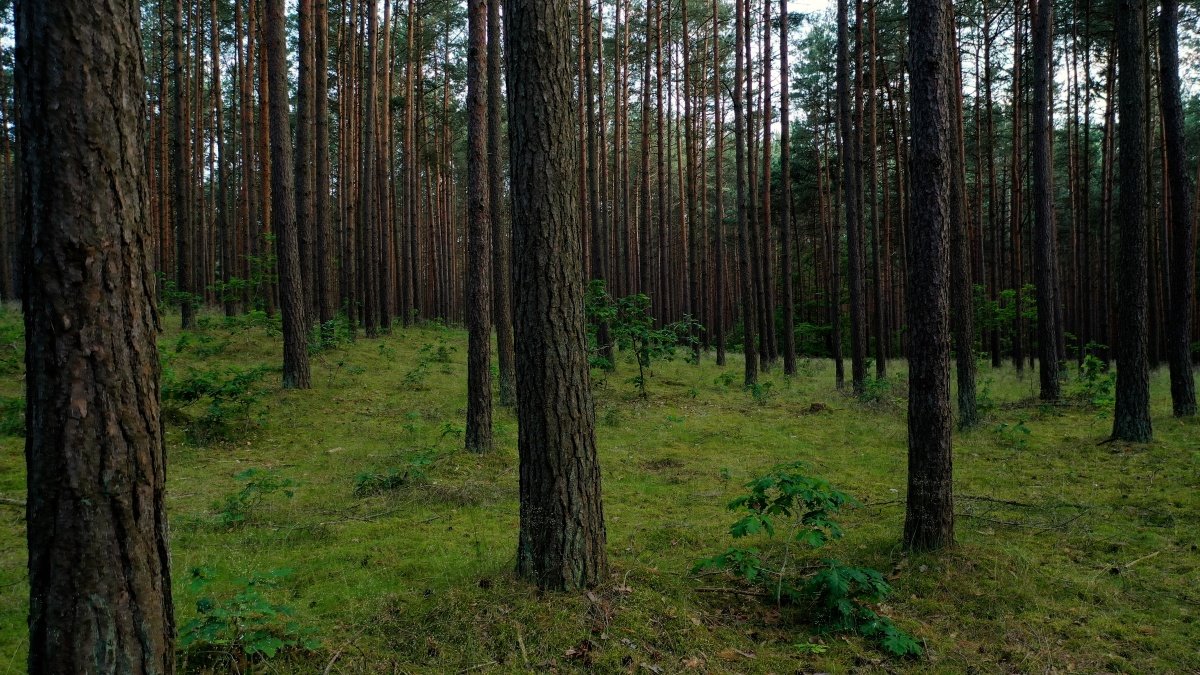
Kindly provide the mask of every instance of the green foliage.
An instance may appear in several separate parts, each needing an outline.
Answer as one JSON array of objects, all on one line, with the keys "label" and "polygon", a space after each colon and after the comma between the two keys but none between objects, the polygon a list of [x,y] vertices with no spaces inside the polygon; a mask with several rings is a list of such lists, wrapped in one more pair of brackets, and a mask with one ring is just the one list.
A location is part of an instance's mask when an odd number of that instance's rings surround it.
[{"label": "green foliage", "polygon": [[882,404],[891,402],[893,400],[892,393],[892,383],[886,378],[876,378],[868,376],[864,379],[862,391],[858,394],[857,398],[861,403],[870,404]]},{"label": "green foliage", "polygon": [[811,357],[819,357],[823,358],[828,355],[827,340],[833,329],[829,326],[803,322],[796,325],[794,331],[797,354],[805,355]]},{"label": "green foliage", "polygon": [[24,397],[6,397],[0,396],[0,436],[24,437],[26,432],[25,423],[25,412],[26,402]]},{"label": "green foliage", "polygon": [[[287,650],[317,650],[321,645],[308,630],[292,619],[293,610],[288,606],[271,602],[264,592],[279,586],[279,582],[291,574],[291,569],[278,569],[256,574],[234,581],[235,593],[221,598],[207,593],[196,601],[197,616],[183,625],[180,630],[180,648],[187,650],[202,650],[211,656],[215,652],[232,666],[241,663],[248,658],[264,660],[273,658]],[[214,573],[207,567],[192,568],[190,588],[194,593],[206,590],[215,579]]]},{"label": "green foliage", "polygon": [[182,331],[176,340],[173,353],[177,355],[189,352],[198,358],[207,358],[223,354],[231,343],[229,339],[219,340],[213,336],[205,333]]},{"label": "green foliage", "polygon": [[[205,370],[189,369],[187,376],[179,378],[172,368],[165,368],[163,376],[162,399],[167,414],[181,419],[189,442],[203,446],[214,442],[235,440],[245,434],[254,424],[255,415],[263,392],[262,381],[272,370],[264,365],[247,370],[232,368],[217,368]],[[199,415],[189,415],[188,410],[198,406],[203,407]]]},{"label": "green foliage", "polygon": [[713,381],[718,387],[729,388],[737,378],[736,374],[731,371],[724,371]]},{"label": "green foliage", "polygon": [[[435,446],[408,453],[403,457],[400,468],[391,468],[381,471],[361,471],[355,478],[354,496],[359,497],[371,496],[400,489],[400,488],[427,480],[427,470],[439,460]],[[442,439],[447,435],[443,432]]]},{"label": "green foliage", "polygon": [[777,554],[778,547],[731,547],[716,556],[698,561],[693,568],[693,574],[708,570],[721,571],[763,591],[778,603],[810,608],[807,615],[821,632],[851,632],[873,640],[886,652],[899,657],[919,655],[922,651],[918,643],[870,606],[881,602],[892,590],[877,570],[847,566],[836,560],[825,559],[817,572],[806,574],[810,567],[789,566],[793,545],[814,551],[843,536],[843,531],[834,518],[843,508],[856,504],[851,497],[833,488],[823,479],[806,475],[803,463],[777,466],[770,472],[745,484],[748,492],[730,502],[729,509],[743,514],[729,529],[734,540],[763,535],[769,541],[783,541],[783,551]]},{"label": "green foliage", "polygon": [[[595,352],[600,349],[595,337],[599,324],[608,323],[613,345],[621,351],[632,355],[638,367],[638,374],[628,380],[637,388],[641,398],[647,398],[647,376],[654,363],[673,359],[679,346],[692,346],[695,342],[695,334],[701,329],[700,324],[689,316],[677,322],[656,329],[649,296],[638,294],[615,300],[608,294],[603,281],[594,279],[589,285],[586,298],[590,340]],[[593,363],[600,363],[593,357]]]},{"label": "green foliage", "polygon": [[235,479],[244,484],[240,490],[225,497],[224,501],[214,505],[218,509],[217,520],[218,524],[228,527],[238,526],[246,523],[252,510],[270,496],[282,493],[287,498],[292,498],[297,484],[292,480],[281,475],[275,470],[251,468],[236,474]]},{"label": "green foliage", "polygon": [[773,383],[769,382],[755,382],[749,388],[754,401],[760,405],[765,405],[770,401],[773,396]]},{"label": "green foliage", "polygon": [[24,349],[25,345],[24,336],[24,325],[20,312],[9,312],[0,307],[0,375],[13,375],[24,371]]},{"label": "green foliage", "polygon": [[198,308],[204,306],[204,296],[180,290],[176,280],[172,279],[167,279],[160,271],[159,275],[163,276],[162,291],[160,298],[161,304],[166,308],[179,309],[184,303],[189,303],[193,308]]},{"label": "green foliage", "polygon": [[[406,388],[419,391],[426,389],[426,380],[433,364],[441,364],[441,372],[448,375],[451,371],[452,356],[458,349],[451,345],[443,338],[439,338],[436,342],[423,344],[418,350],[416,359],[412,367],[400,379]],[[385,355],[381,347],[381,354]]]},{"label": "green foliage", "polygon": [[348,319],[343,315],[339,315],[334,318],[317,326],[313,327],[308,338],[308,352],[313,355],[336,349],[352,342],[353,337]]},{"label": "green foliage", "polygon": [[1116,379],[1115,374],[1110,369],[1108,364],[1089,352],[1078,366],[1078,376],[1069,389],[1069,393],[1072,397],[1082,401],[1087,405],[1105,412],[1111,409],[1115,402],[1115,387]]},{"label": "green foliage", "polygon": [[1026,425],[1027,419],[1023,416],[1013,424],[1001,423],[994,427],[994,432],[998,435],[1001,440],[1002,444],[1012,450],[1026,450],[1029,445],[1029,438],[1032,433],[1030,428]]}]

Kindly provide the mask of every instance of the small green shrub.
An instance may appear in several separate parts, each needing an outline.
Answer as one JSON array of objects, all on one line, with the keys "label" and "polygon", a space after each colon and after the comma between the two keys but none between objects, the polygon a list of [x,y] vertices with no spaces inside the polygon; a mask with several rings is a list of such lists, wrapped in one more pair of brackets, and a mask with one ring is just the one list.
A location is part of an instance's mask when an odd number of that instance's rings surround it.
[{"label": "small green shrub", "polygon": [[367,471],[359,473],[355,478],[354,496],[359,497],[366,497],[396,490],[426,480],[427,476],[426,470],[436,462],[437,458],[432,448],[411,453],[405,458],[400,468],[390,468],[384,471]]},{"label": "small green shrub", "polygon": [[[162,399],[168,418],[180,419],[188,441],[196,445],[207,445],[215,442],[236,440],[254,427],[263,389],[261,382],[272,370],[264,365],[247,370],[232,368],[200,370],[190,369],[185,377],[179,378],[171,368],[165,368],[163,378]],[[188,412],[196,406],[203,411],[196,415]]]},{"label": "small green shrub", "polygon": [[[235,592],[229,596],[202,595],[196,602],[197,616],[180,627],[180,648],[205,654],[214,664],[242,670],[247,660],[268,660],[288,650],[316,651],[321,646],[310,631],[292,619],[293,610],[288,606],[271,602],[264,592],[278,586],[279,582],[291,574],[290,569],[278,569],[262,573],[257,573],[234,581]],[[194,593],[206,590],[215,579],[214,573],[207,567],[192,568],[190,588]]]},{"label": "small green shrub", "polygon": [[888,596],[892,590],[879,572],[873,569],[848,566],[828,558],[815,567],[796,564],[794,547],[812,551],[844,535],[835,517],[842,509],[855,504],[851,497],[833,488],[825,480],[806,475],[803,463],[779,465],[768,473],[745,484],[748,493],[730,502],[729,509],[743,514],[729,529],[735,541],[756,536],[765,540],[763,547],[734,546],[715,556],[697,561],[692,573],[710,570],[721,571],[761,591],[777,603],[806,609],[806,615],[821,632],[851,632],[875,641],[882,650],[896,657],[915,656],[922,652],[921,646],[889,619],[878,614],[872,607]]},{"label": "small green shrub", "polygon": [[1078,376],[1069,389],[1069,395],[1091,407],[1104,411],[1111,409],[1115,402],[1115,373],[1111,372],[1108,364],[1091,354],[1087,354],[1079,365]]},{"label": "small green shrub", "polygon": [[754,401],[760,405],[766,405],[774,397],[773,387],[773,383],[769,382],[756,382],[750,386],[750,391]]},{"label": "small green shrub", "polygon": [[640,396],[644,399],[648,397],[647,386],[649,372],[655,362],[673,359],[679,346],[692,346],[696,340],[695,335],[702,329],[699,323],[689,316],[678,322],[655,328],[656,319],[652,316],[650,298],[644,294],[637,294],[614,300],[608,293],[602,280],[592,280],[587,290],[586,303],[589,324],[590,342],[594,351],[598,349],[595,338],[596,327],[601,324],[608,324],[612,342],[620,351],[632,355],[638,367],[638,373],[628,381],[636,387]]},{"label": "small green shrub", "polygon": [[26,432],[25,421],[25,412],[26,402],[24,397],[0,397],[0,436],[24,437]]},{"label": "small green shrub", "polygon": [[860,403],[869,404],[883,404],[893,402],[892,388],[893,388],[891,381],[885,378],[876,378],[868,376],[864,379],[862,391],[857,396]]},{"label": "small green shrub", "polygon": [[251,468],[238,473],[234,478],[244,485],[239,491],[226,496],[224,500],[214,505],[218,509],[217,524],[226,527],[235,527],[246,523],[253,509],[269,497],[280,493],[290,500],[294,495],[295,481],[281,475],[275,470]]},{"label": "small green shrub", "polygon": [[1027,419],[1023,417],[1011,424],[1007,423],[1001,423],[995,426],[993,430],[998,436],[1002,444],[1010,450],[1022,451],[1028,449],[1029,443],[1029,438],[1032,434],[1031,429],[1026,425]]}]

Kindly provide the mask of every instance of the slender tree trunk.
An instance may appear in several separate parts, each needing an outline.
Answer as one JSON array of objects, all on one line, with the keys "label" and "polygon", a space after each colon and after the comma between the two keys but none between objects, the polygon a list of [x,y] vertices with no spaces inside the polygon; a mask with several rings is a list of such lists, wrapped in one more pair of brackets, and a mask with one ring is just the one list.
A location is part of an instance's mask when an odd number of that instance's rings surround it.
[{"label": "slender tree trunk", "polygon": [[958,50],[957,29],[952,15],[946,28],[949,37],[947,59],[950,65],[949,81],[947,85],[953,104],[951,124],[951,168],[950,243],[952,327],[956,360],[957,396],[959,412],[958,424],[961,429],[970,429],[979,423],[976,397],[976,368],[974,348],[974,323],[973,288],[970,269],[969,232],[970,223],[967,211],[965,140],[962,99],[957,93],[962,91],[961,63]]},{"label": "slender tree trunk", "polygon": [[781,282],[783,294],[783,355],[785,375],[794,375],[796,371],[795,323],[795,306],[792,253],[793,224],[792,219],[792,191],[790,133],[790,93],[789,34],[787,0],[779,0],[781,103],[781,134],[780,141],[781,191],[779,220],[781,264]]},{"label": "slender tree trunk", "polygon": [[316,267],[316,228],[314,220],[313,166],[315,161],[315,110],[314,103],[315,73],[313,14],[315,0],[298,0],[298,83],[296,100],[295,127],[296,148],[295,153],[296,211],[301,274],[301,284],[304,294],[306,319],[311,322],[319,316],[317,298]]},{"label": "slender tree trunk", "polygon": [[1146,22],[1145,3],[1135,0],[1116,0],[1117,55],[1119,76],[1117,101],[1119,120],[1119,171],[1120,185],[1118,211],[1120,231],[1120,254],[1118,294],[1117,377],[1113,440],[1147,443],[1152,436],[1149,402],[1148,324],[1147,213],[1148,170],[1146,158],[1148,141],[1145,92],[1147,77],[1145,32]]},{"label": "slender tree trunk", "polygon": [[21,201],[26,373],[26,457],[29,608],[28,673],[173,673],[175,636],[165,502],[165,450],[159,406],[160,366],[155,340],[160,329],[151,256],[153,236],[146,210],[148,185],[144,167],[145,85],[138,3],[127,0],[99,3],[88,0],[20,0],[16,5],[16,94],[22,182]]},{"label": "slender tree trunk", "polygon": [[1193,193],[1187,161],[1184,117],[1181,99],[1181,84],[1179,70],[1179,0],[1163,0],[1159,24],[1160,79],[1169,186],[1171,226],[1170,296],[1172,309],[1169,317],[1168,338],[1173,412],[1176,417],[1191,417],[1196,415],[1196,395],[1191,353],[1192,311],[1195,298],[1196,272],[1195,252],[1196,242],[1191,200]]},{"label": "slender tree trunk", "polygon": [[736,0],[735,17],[735,37],[734,114],[738,234],[744,353],[745,359],[744,383],[747,388],[757,384],[758,366],[758,356],[755,341],[756,318],[755,313],[756,296],[754,286],[750,240],[749,208],[747,190],[747,138],[744,105],[744,86],[747,68],[743,46],[747,36],[744,7],[747,0]]},{"label": "slender tree trunk", "polygon": [[501,56],[502,28],[500,14],[501,0],[488,0],[488,142],[490,211],[492,230],[492,274],[493,318],[496,329],[500,405],[511,406],[516,404],[512,302],[512,258],[510,225],[504,213],[504,180],[502,139]]},{"label": "slender tree trunk", "polygon": [[864,268],[858,179],[859,175],[859,151],[851,104],[851,80],[849,51],[848,0],[838,0],[838,34],[837,77],[840,141],[839,153],[842,161],[842,183],[848,248],[851,333],[852,380],[853,391],[857,395],[863,392],[866,375],[866,340],[864,292]]},{"label": "slender tree trunk", "polygon": [[1035,221],[1035,276],[1038,316],[1038,353],[1042,400],[1055,401],[1061,397],[1059,346],[1062,328],[1058,320],[1061,300],[1058,291],[1055,241],[1056,233],[1053,204],[1052,107],[1050,103],[1052,83],[1052,52],[1054,29],[1052,0],[1030,0],[1037,3],[1033,32],[1034,54],[1034,75],[1032,143],[1033,161],[1033,197]]},{"label": "slender tree trunk", "polygon": [[283,324],[284,351],[283,388],[308,389],[311,385],[306,335],[308,325],[305,315],[306,307],[302,285],[295,214],[295,192],[291,142],[289,130],[289,104],[287,94],[287,49],[283,0],[266,0],[264,23],[266,37],[267,73],[272,93],[269,110],[270,122],[272,177],[272,211],[278,263],[281,311]]},{"label": "slender tree trunk", "polygon": [[711,322],[716,344],[716,364],[722,368],[726,363],[725,328],[726,301],[725,285],[725,256],[724,247],[725,239],[724,216],[724,140],[725,134],[724,113],[722,108],[720,31],[719,10],[718,0],[713,0],[712,9],[713,19],[713,79],[715,155],[714,179],[715,209],[713,220],[714,258],[714,312]]},{"label": "slender tree trunk", "polygon": [[173,186],[172,211],[176,243],[176,288],[180,302],[183,330],[194,329],[195,309],[192,298],[193,279],[192,258],[192,219],[187,189],[185,123],[186,116],[184,86],[183,0],[175,0],[173,28],[172,99],[172,180]]},{"label": "slender tree trunk", "polygon": [[606,539],[601,498],[601,475],[595,446],[594,411],[588,372],[583,301],[583,275],[576,217],[578,209],[573,176],[577,166],[574,140],[562,131],[573,125],[569,11],[566,4],[531,0],[507,0],[510,83],[509,108],[513,194],[514,282],[521,296],[515,316],[516,331],[520,475],[520,529],[517,559],[518,574],[545,589],[568,590],[598,585],[607,575]]},{"label": "slender tree trunk", "polygon": [[954,79],[948,27],[953,20],[951,0],[909,0],[909,69],[911,73],[912,123],[910,233],[907,317],[911,336],[909,340],[908,497],[903,541],[907,549],[934,550],[954,543],[950,386],[949,288],[950,283],[948,242],[951,217],[952,128],[954,118],[948,86]]},{"label": "slender tree trunk", "polygon": [[1012,334],[1011,338],[1013,363],[1019,376],[1023,373],[1025,361],[1024,338],[1025,333],[1024,310],[1024,285],[1021,217],[1023,212],[1024,160],[1022,143],[1023,105],[1022,65],[1023,61],[1023,36],[1021,16],[1021,6],[1024,0],[1014,0],[1014,54],[1012,74],[1012,141],[1010,189],[1011,193],[1010,218],[1011,255],[1010,266],[1012,286],[1015,292]]},{"label": "slender tree trunk", "polygon": [[468,9],[467,93],[468,135],[467,173],[468,213],[467,318],[469,335],[468,360],[466,447],[468,451],[480,453],[492,450],[492,403],[490,358],[492,301],[490,289],[492,269],[490,197],[490,163],[488,153],[488,55],[487,50],[488,2],[496,3],[500,0],[469,0]]},{"label": "slender tree trunk", "polygon": [[330,212],[330,130],[329,107],[328,56],[329,13],[327,0],[315,0],[315,78],[314,83],[315,107],[315,154],[314,219],[316,234],[316,274],[315,287],[318,295],[319,321],[323,324],[333,320],[337,316],[338,294],[335,251],[336,244]]}]

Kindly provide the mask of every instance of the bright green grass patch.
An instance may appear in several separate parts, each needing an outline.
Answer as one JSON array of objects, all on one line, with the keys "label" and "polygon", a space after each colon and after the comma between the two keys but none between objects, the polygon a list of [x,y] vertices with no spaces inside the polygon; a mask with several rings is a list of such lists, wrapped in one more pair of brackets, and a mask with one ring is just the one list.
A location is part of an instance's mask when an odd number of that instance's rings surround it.
[{"label": "bright green grass patch", "polygon": [[[316,652],[289,652],[271,661],[278,672],[376,672],[515,672],[591,668],[604,672],[640,669],[778,672],[868,669],[954,672],[1063,670],[1153,672],[1198,670],[1200,540],[1200,424],[1171,419],[1166,373],[1153,378],[1156,441],[1146,446],[1102,445],[1111,424],[1104,411],[1081,404],[1042,408],[1033,398],[1035,378],[982,368],[993,407],[980,428],[955,437],[959,547],[941,554],[910,557],[900,551],[906,459],[903,368],[865,404],[835,390],[831,362],[808,361],[797,378],[769,372],[757,397],[741,388],[738,356],[722,372],[707,354],[699,367],[678,361],[656,367],[644,402],[627,382],[631,363],[612,375],[593,374],[612,577],[592,594],[543,594],[513,577],[517,524],[516,423],[511,411],[496,408],[497,452],[481,457],[460,451],[465,402],[466,334],[435,326],[401,330],[313,355],[313,391],[281,392],[277,367],[282,346],[269,325],[227,328],[215,317],[205,329],[181,339],[175,317],[159,345],[177,373],[270,367],[251,427],[233,440],[205,446],[190,442],[186,428],[168,425],[169,507],[178,624],[195,619],[198,599],[235,592],[236,580],[285,568],[292,571],[261,592],[321,643]],[[799,460],[865,505],[841,515],[846,536],[819,554],[883,571],[897,592],[878,610],[923,643],[921,660],[889,661],[863,639],[817,636],[792,613],[749,597],[697,590],[733,586],[719,577],[690,577],[694,562],[726,548],[732,515],[725,508],[744,483],[780,463]],[[0,503],[0,673],[24,668],[27,595],[22,508]],[[248,468],[269,472],[290,486],[253,500],[242,521],[221,518],[227,499],[245,488]],[[0,435],[0,498],[24,499],[23,440]],[[22,396],[20,369],[0,376],[0,397]],[[20,316],[10,310],[0,314],[0,335],[19,334]],[[202,592],[188,584],[195,567],[214,579]],[[356,489],[365,476],[383,477],[369,489]],[[205,662],[191,653],[189,670]]]}]

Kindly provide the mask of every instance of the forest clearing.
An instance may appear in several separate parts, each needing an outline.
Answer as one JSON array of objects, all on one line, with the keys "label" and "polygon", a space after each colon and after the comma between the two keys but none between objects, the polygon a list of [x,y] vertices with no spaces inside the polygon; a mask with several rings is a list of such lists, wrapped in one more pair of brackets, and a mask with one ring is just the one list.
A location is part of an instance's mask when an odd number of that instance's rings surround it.
[{"label": "forest clearing", "polygon": [[172,675],[178,673],[1175,673],[1200,672],[1200,432],[1195,383],[1200,357],[1197,228],[1200,224],[1200,6],[1166,0],[0,0],[0,671],[38,675]]},{"label": "forest clearing", "polygon": [[[1195,421],[1171,421],[1164,373],[1153,378],[1154,412],[1165,420],[1150,445],[1102,444],[1112,420],[1103,408],[1076,394],[1057,407],[1038,403],[1029,374],[1019,380],[1011,368],[980,370],[990,401],[980,428],[956,437],[957,549],[938,555],[907,555],[897,545],[903,518],[905,435],[902,375],[864,401],[835,389],[829,360],[804,361],[798,376],[765,375],[769,393],[758,398],[721,375],[737,372],[737,356],[724,369],[677,360],[656,368],[644,401],[629,382],[631,362],[596,383],[597,440],[603,475],[611,570],[593,592],[546,596],[513,576],[517,519],[516,428],[511,412],[496,416],[496,452],[480,457],[461,450],[466,344],[464,331],[434,326],[397,330],[381,339],[342,345],[314,357],[314,390],[283,392],[274,363],[281,343],[258,326],[224,327],[221,317],[205,315],[196,332],[167,331],[159,342],[173,374],[267,371],[250,389],[256,397],[233,441],[189,442],[185,418],[168,418],[168,495],[178,621],[186,626],[203,596],[225,601],[239,591],[237,580],[281,569],[292,570],[262,595],[293,612],[273,624],[295,623],[319,645],[275,658],[266,672],[364,672],[647,671],[642,664],[669,672],[1020,671],[1185,672],[1200,667],[1196,645],[1200,531],[1193,516],[1200,508],[1200,435]],[[862,638],[823,634],[797,611],[760,598],[711,591],[748,587],[691,571],[696,562],[726,549],[735,514],[725,508],[747,482],[779,464],[800,461],[863,504],[841,517],[847,535],[824,551],[797,553],[797,566],[831,557],[884,571],[895,590],[880,609],[921,642],[921,659],[892,659]],[[26,646],[23,524],[20,510],[0,506],[0,671],[21,671]],[[245,522],[222,522],[227,498],[244,490],[246,470],[262,471],[294,483],[247,508]],[[2,438],[0,496],[22,493],[20,437]],[[0,389],[6,397],[21,394],[20,375],[9,366]],[[9,310],[0,319],[6,343],[17,337],[19,316]],[[211,647],[186,652],[193,667],[219,657]],[[190,577],[198,567],[214,577],[211,587],[194,590]],[[366,485],[373,476],[408,475],[394,485]],[[183,410],[191,418],[203,415],[205,400]]]}]

